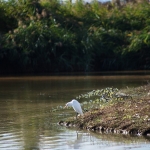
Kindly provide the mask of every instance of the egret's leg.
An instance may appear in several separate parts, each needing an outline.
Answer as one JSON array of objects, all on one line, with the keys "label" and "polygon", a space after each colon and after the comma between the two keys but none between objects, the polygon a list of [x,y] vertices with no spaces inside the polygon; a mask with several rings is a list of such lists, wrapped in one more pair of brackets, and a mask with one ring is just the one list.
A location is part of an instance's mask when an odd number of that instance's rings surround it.
[{"label": "egret's leg", "polygon": [[78,113],[76,113],[76,118],[77,120]]}]

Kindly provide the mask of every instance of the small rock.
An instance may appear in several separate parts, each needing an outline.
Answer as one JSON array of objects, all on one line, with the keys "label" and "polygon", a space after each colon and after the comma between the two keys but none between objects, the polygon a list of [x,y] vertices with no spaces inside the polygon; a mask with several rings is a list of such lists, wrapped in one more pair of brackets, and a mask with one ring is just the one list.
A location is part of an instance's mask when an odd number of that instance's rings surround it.
[{"label": "small rock", "polygon": [[60,121],[56,124],[63,126],[64,124],[64,122],[62,121]]}]

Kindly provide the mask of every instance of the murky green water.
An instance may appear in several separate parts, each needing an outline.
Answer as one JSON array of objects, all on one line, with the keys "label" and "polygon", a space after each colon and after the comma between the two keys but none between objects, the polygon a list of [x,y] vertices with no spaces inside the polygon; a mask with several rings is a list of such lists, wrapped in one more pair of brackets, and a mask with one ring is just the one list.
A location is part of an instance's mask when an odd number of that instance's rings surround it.
[{"label": "murky green water", "polygon": [[145,74],[146,75],[109,75],[98,75],[94,76],[90,75],[84,76],[86,75],[68,76],[39,76],[17,77],[0,77],[0,150],[43,150],[48,149],[46,150],[54,149],[52,150],[74,149],[89,150],[93,149],[114,150],[124,150],[128,149],[139,150],[150,150],[150,139],[142,137],[134,137],[118,135],[94,133],[85,131],[78,131],[61,127],[56,124],[58,120],[60,120],[62,116],[66,115],[68,111],[62,112],[51,113],[51,108],[60,105],[64,106],[66,102],[67,102],[79,95],[79,94],[90,91],[94,89],[99,89],[109,87],[125,88],[126,86],[131,87],[135,87],[146,84],[149,79],[150,82],[150,76]]}]

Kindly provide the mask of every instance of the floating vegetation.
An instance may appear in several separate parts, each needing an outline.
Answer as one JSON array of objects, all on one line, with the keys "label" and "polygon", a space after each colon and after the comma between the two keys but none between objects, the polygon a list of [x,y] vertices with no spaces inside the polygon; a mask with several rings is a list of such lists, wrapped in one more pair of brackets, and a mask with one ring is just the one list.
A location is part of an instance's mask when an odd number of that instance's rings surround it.
[{"label": "floating vegetation", "polygon": [[85,94],[82,94],[75,98],[78,98],[76,99],[87,98],[85,99],[90,98],[96,96],[100,97],[104,97],[106,100],[107,97],[112,98],[113,98],[118,91],[118,89],[117,88],[113,88],[107,87],[107,88],[99,90],[98,88],[98,90],[94,90],[89,92]]},{"label": "floating vegetation", "polygon": [[118,91],[120,91],[116,88],[108,87],[104,89],[101,89],[93,90],[84,94],[82,94],[76,97],[76,99],[85,100],[87,100],[81,103],[81,104],[84,111],[88,111],[92,109],[97,109],[101,107],[101,106],[114,99],[118,99],[119,98],[117,94]]}]

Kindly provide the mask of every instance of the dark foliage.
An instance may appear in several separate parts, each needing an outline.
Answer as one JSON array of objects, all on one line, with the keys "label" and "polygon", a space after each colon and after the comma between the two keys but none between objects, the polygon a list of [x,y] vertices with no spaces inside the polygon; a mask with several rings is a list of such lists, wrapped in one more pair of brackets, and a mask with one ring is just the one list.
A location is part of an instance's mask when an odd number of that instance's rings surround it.
[{"label": "dark foliage", "polygon": [[73,4],[69,1],[65,4],[61,4],[55,0],[50,1],[26,0],[21,0],[17,1],[13,0],[1,1],[0,6],[0,69],[2,74],[7,72],[27,73],[40,72],[38,73],[56,72],[87,71],[118,70],[150,69],[150,18],[149,20],[150,12],[150,3],[130,4],[132,3],[119,7],[110,3],[109,6],[99,3],[95,1],[90,4],[84,4],[81,0]]}]

